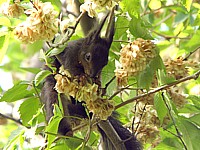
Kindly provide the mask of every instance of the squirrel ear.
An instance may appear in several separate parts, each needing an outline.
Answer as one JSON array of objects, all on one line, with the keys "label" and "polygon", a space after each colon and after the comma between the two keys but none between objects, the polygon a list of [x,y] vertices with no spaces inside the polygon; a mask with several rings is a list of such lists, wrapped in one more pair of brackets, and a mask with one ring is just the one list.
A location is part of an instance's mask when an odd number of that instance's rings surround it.
[{"label": "squirrel ear", "polygon": [[108,21],[108,24],[105,36],[106,40],[107,41],[110,46],[111,44],[112,43],[115,30],[114,25],[115,27],[115,18],[114,11],[116,8],[116,6],[114,6],[111,11],[110,14]]},{"label": "squirrel ear", "polygon": [[99,39],[100,37],[101,39],[100,33],[101,35],[101,31],[103,27],[103,25],[104,25],[107,18],[109,14],[108,12],[105,17],[103,19],[99,25],[97,25],[98,27],[91,32],[89,34],[86,38],[86,44],[88,44],[88,45],[92,43],[94,41]]},{"label": "squirrel ear", "polygon": [[88,45],[95,41],[96,39],[98,42],[99,38],[101,38],[101,31],[105,23],[105,22],[109,15],[110,14],[108,25],[106,31],[105,38],[109,45],[111,45],[113,39],[114,33],[115,18],[114,11],[117,8],[114,6],[109,14],[109,11],[104,17],[101,22],[95,30],[94,30],[90,33],[89,34],[86,38],[86,44]]}]

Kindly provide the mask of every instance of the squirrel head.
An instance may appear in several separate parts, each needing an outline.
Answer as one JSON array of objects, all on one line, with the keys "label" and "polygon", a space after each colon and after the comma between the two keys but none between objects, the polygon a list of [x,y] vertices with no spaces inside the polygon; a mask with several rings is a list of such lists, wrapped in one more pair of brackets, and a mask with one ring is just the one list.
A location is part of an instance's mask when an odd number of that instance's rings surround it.
[{"label": "squirrel head", "polygon": [[108,25],[106,33],[104,38],[101,37],[101,31],[108,15],[108,13],[103,19],[103,20],[100,24],[97,29],[93,30],[84,40],[81,48],[79,52],[79,61],[83,67],[84,68],[84,72],[91,77],[94,77],[98,75],[106,64],[108,63],[108,58],[109,50],[113,40],[114,32],[114,17],[113,12],[111,12],[110,23],[108,23]]}]

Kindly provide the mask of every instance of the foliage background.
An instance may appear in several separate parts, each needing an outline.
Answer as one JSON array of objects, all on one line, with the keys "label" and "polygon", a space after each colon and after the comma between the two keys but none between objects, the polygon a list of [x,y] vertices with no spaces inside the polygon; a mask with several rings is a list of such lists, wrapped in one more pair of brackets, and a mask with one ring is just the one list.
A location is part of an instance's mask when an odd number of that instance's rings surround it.
[{"label": "foliage background", "polygon": [[[34,87],[33,80],[33,75],[40,72],[40,64],[36,65],[35,63],[40,57],[38,54],[43,45],[43,41],[38,41],[32,44],[24,44],[14,38],[12,28],[22,21],[27,17],[23,16],[19,19],[8,17],[0,15],[0,59],[3,59],[0,68],[0,77],[2,81],[0,82],[1,102],[0,113],[10,116],[10,119],[4,117],[0,118],[0,147],[7,149],[37,149],[43,145],[46,141],[40,136],[45,132],[56,133],[56,128],[61,117],[60,111],[57,107],[54,121],[48,126],[44,128],[44,117],[41,104],[38,97],[41,87],[40,81],[44,79],[45,75],[43,73],[38,79],[38,85]],[[132,41],[139,38],[154,40],[160,52],[160,56],[164,62],[168,58],[175,59],[181,56],[185,58],[190,54],[188,60],[193,60],[198,62],[200,59],[199,41],[200,37],[199,25],[200,27],[200,5],[198,0],[177,0],[173,1],[169,0],[122,0],[120,3],[121,10],[117,14],[115,37],[110,52],[108,65],[104,69],[102,73],[103,86],[115,75],[115,61],[119,59],[119,53],[122,45],[126,45],[128,41]],[[176,108],[170,97],[165,90],[158,92],[154,100],[154,107],[161,122],[166,115],[172,115],[170,123],[164,128],[161,124],[158,128],[159,131],[155,138],[150,135],[145,135],[149,140],[145,142],[144,149],[182,149],[185,147],[190,150],[195,150],[199,149],[200,129],[199,131],[200,123],[200,77],[195,80],[190,80],[177,85],[181,89],[181,93],[187,96],[187,104],[180,108]],[[155,60],[156,62],[138,77],[129,79],[130,84],[136,83],[131,88],[136,88],[151,89],[150,84],[154,75],[151,73],[157,70],[160,86],[176,81],[174,78],[169,78],[165,73],[165,69],[161,60]],[[76,137],[66,140],[62,139],[56,142],[56,145],[51,145],[56,137],[54,134],[48,136],[49,143],[46,145],[50,149],[56,149],[60,148],[67,149],[78,149],[82,147],[84,142],[85,132],[77,132]],[[135,103],[130,103],[129,105],[125,105],[116,110],[120,115],[120,121],[131,130],[134,116]],[[117,105],[122,103],[127,100],[137,96],[137,90],[129,90],[128,94],[116,95],[113,99]],[[85,149],[97,148],[99,137],[98,132],[92,132],[89,140]],[[117,89],[116,80],[109,85],[107,92],[110,97]],[[56,11],[59,11],[62,4],[58,1],[49,0],[54,7]],[[71,39],[75,39],[83,36],[79,26]],[[198,71],[196,68],[190,68],[189,73],[191,75]],[[169,108],[163,102],[163,93],[168,104]],[[151,144],[159,136],[158,143]],[[29,0],[24,0],[23,3],[29,3]],[[1,0],[1,4],[7,0]],[[13,117],[16,121],[12,121]],[[44,3],[48,0],[43,0]]]}]

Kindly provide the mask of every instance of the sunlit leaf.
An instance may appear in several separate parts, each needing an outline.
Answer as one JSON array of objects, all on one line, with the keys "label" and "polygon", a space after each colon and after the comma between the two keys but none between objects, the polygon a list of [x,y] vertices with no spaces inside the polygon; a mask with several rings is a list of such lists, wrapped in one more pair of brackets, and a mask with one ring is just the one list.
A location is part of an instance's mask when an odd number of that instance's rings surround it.
[{"label": "sunlit leaf", "polygon": [[29,84],[26,82],[22,81],[16,84],[10,89],[6,91],[3,95],[0,100],[1,103],[3,101],[8,102],[12,102],[22,99],[33,96],[33,92],[32,90],[28,90],[28,88]]},{"label": "sunlit leaf", "polygon": [[168,111],[163,99],[161,93],[159,92],[160,93],[156,93],[154,97],[154,105],[157,112],[158,117],[162,125],[164,117],[166,117]]},{"label": "sunlit leaf", "polygon": [[62,118],[61,110],[60,112],[59,109],[58,105],[55,104],[54,107],[54,115],[50,120],[48,125],[45,130],[46,133],[47,131],[48,139],[48,143],[47,148],[50,148],[52,143],[55,139],[57,134],[59,124]]},{"label": "sunlit leaf", "polygon": [[160,56],[158,55],[154,58],[152,58],[154,59],[150,61],[150,63],[146,66],[145,70],[140,73],[138,77],[138,86],[141,87],[148,89],[149,89],[150,86],[154,76],[155,76],[155,72],[159,69],[163,68],[164,67],[163,62]]},{"label": "sunlit leaf", "polygon": [[196,125],[200,126],[200,113],[196,114],[189,118],[189,120],[196,124]]},{"label": "sunlit leaf", "polygon": [[48,75],[52,74],[52,72],[48,70],[43,70],[38,73],[37,74],[35,77],[34,82],[35,80],[35,85],[38,86]]},{"label": "sunlit leaf", "polygon": [[9,27],[11,26],[11,24],[10,20],[6,17],[0,17],[0,25],[6,26]]},{"label": "sunlit leaf", "polygon": [[28,72],[30,72],[34,74],[36,74],[41,71],[39,68],[27,68],[21,67],[20,69],[24,70]]},{"label": "sunlit leaf", "polygon": [[[8,150],[8,149],[12,150],[15,149],[16,146],[19,142],[20,144],[20,139],[22,139],[21,136],[23,136],[25,132],[25,129],[21,127],[20,127],[16,130],[14,130],[11,134],[9,138],[9,142],[7,144],[4,148],[3,150]],[[23,142],[22,140],[21,142]]]},{"label": "sunlit leaf", "polygon": [[0,64],[2,62],[3,58],[6,53],[9,43],[10,35],[8,34],[4,36],[1,36],[0,39]]},{"label": "sunlit leaf", "polygon": [[[33,98],[26,99],[20,106],[19,108],[20,116],[21,120],[22,118],[22,123],[26,126],[27,126],[29,121],[32,119],[33,115],[35,115],[36,114],[38,110],[40,105],[39,105],[40,103],[38,98],[33,97]],[[31,105],[31,110],[30,108]]]},{"label": "sunlit leaf", "polygon": [[131,17],[135,17],[138,18],[139,17],[140,9],[140,1],[138,0],[122,0],[120,4],[121,7],[123,11],[127,11]]},{"label": "sunlit leaf", "polygon": [[151,0],[149,4],[149,7],[152,9],[157,9],[161,7],[161,1],[159,0]]},{"label": "sunlit leaf", "polygon": [[192,123],[185,119],[180,119],[180,123],[178,125],[179,128],[182,133],[182,138],[183,138],[185,143],[186,143],[187,148],[190,150],[198,150],[199,148],[199,146],[200,132],[199,128]]},{"label": "sunlit leaf", "polygon": [[145,26],[145,25],[144,21],[139,18],[133,17],[132,16],[132,20],[130,22],[129,26],[131,34],[136,38],[151,39],[153,39],[148,30]]},{"label": "sunlit leaf", "polygon": [[49,51],[48,51],[46,55],[50,57],[53,56],[60,54],[64,49],[65,47],[61,48],[54,48]]}]

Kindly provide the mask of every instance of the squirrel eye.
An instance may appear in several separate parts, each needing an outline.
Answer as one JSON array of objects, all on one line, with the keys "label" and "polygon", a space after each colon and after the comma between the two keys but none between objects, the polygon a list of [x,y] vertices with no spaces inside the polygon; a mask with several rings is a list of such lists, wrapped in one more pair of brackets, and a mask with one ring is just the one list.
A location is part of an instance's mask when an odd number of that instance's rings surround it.
[{"label": "squirrel eye", "polygon": [[89,62],[91,61],[91,53],[86,53],[85,56],[85,60]]}]

